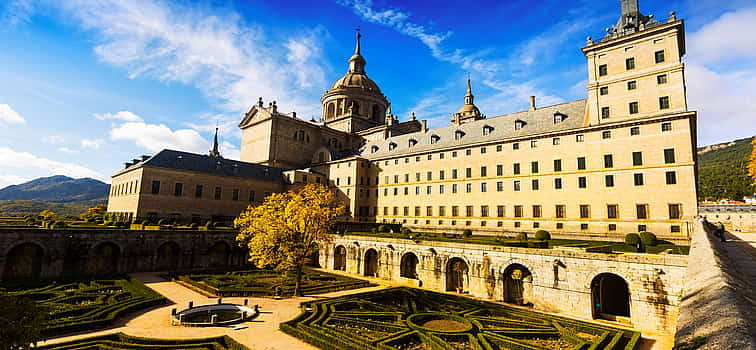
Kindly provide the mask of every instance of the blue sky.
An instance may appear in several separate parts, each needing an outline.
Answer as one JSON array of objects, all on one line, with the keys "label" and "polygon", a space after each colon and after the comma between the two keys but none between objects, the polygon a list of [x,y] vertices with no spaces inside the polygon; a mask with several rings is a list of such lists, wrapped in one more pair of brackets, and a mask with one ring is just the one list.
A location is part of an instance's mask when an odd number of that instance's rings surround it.
[{"label": "blue sky", "polygon": [[[378,83],[402,121],[413,111],[435,128],[448,124],[449,115],[462,105],[467,73],[471,75],[477,106],[489,117],[526,109],[529,95],[537,95],[539,106],[585,98],[586,67],[580,50],[587,36],[598,38],[619,16],[619,1],[427,1],[350,0],[308,1],[2,0],[0,8],[0,187],[55,173],[106,180],[128,160],[166,148],[205,153],[217,122],[221,129],[222,151],[228,158],[238,158],[240,133],[235,125],[260,95],[267,101],[276,100],[280,111],[296,111],[302,118],[319,114],[319,99],[332,82],[344,73],[354,48],[354,28],[361,27],[367,74]],[[756,35],[756,5],[750,0],[690,0],[660,1],[640,0],[641,11],[664,20],[672,10],[686,20],[687,54],[685,59],[689,109],[699,111],[699,145],[706,145],[756,134]]]}]

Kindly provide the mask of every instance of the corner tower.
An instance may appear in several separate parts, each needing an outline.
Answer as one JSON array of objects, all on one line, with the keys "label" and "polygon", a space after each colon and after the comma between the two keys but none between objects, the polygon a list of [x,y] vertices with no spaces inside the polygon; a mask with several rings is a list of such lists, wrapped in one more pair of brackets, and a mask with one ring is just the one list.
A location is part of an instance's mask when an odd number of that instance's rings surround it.
[{"label": "corner tower", "polygon": [[321,99],[322,107],[322,118],[326,126],[338,130],[351,133],[377,126],[385,123],[385,116],[388,105],[388,101],[374,81],[367,77],[365,70],[366,61],[361,54],[360,41],[361,35],[357,32],[356,39],[356,46],[354,54],[349,60],[349,69],[345,75],[334,82]]},{"label": "corner tower", "polygon": [[684,67],[681,60],[685,52],[684,25],[682,20],[678,20],[673,11],[664,23],[654,19],[652,15],[644,15],[639,11],[638,0],[620,0],[621,15],[616,24],[607,29],[605,36],[595,42],[588,36],[586,47],[582,48],[588,63],[588,89],[587,112],[590,124],[594,125],[687,111],[684,77]]},{"label": "corner tower", "polygon": [[460,125],[469,122],[485,118],[474,103],[474,95],[472,94],[471,83],[470,79],[468,77],[467,84],[467,90],[466,94],[464,98],[464,104],[457,113],[453,113],[451,121],[453,125]]}]

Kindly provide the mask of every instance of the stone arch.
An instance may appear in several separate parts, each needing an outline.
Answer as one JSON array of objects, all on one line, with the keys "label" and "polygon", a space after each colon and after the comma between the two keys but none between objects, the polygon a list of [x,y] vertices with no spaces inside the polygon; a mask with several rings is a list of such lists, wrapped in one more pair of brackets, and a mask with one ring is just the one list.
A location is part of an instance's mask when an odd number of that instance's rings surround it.
[{"label": "stone arch", "polygon": [[119,266],[122,250],[116,243],[109,241],[95,245],[90,251],[88,261],[89,273],[96,276],[105,276],[114,274],[119,272]]},{"label": "stone arch", "polygon": [[216,241],[210,248],[208,252],[208,257],[209,267],[226,267],[228,264],[228,260],[230,253],[231,249],[229,245],[224,241]]},{"label": "stone arch", "polygon": [[462,293],[469,282],[469,266],[465,260],[459,257],[455,257],[450,259],[449,259],[446,265],[446,291],[455,291],[459,293]]},{"label": "stone arch", "polygon": [[3,281],[38,280],[41,276],[42,263],[44,258],[44,249],[38,244],[30,242],[25,242],[15,246],[7,252],[5,264],[2,277]]},{"label": "stone arch", "polygon": [[363,261],[364,263],[363,276],[378,277],[378,253],[376,249],[372,248],[366,250]]},{"label": "stone arch", "polygon": [[505,302],[514,303],[520,305],[527,303],[530,295],[532,284],[532,273],[526,266],[516,263],[512,263],[506,267],[503,273],[503,294]]},{"label": "stone arch", "polygon": [[165,242],[158,247],[156,251],[156,258],[154,270],[157,271],[170,271],[178,269],[180,261],[181,255],[181,249],[178,243],[173,241]]},{"label": "stone arch", "polygon": [[400,264],[400,276],[405,278],[418,279],[417,268],[419,261],[417,255],[412,252],[407,252],[402,256]]},{"label": "stone arch", "polygon": [[630,296],[629,285],[623,277],[613,273],[600,273],[593,278],[591,282],[592,312],[593,318],[615,320],[619,317],[630,318]]},{"label": "stone arch", "polygon": [[346,271],[346,266],[347,250],[343,245],[339,245],[334,248],[334,263],[333,269],[336,270]]}]

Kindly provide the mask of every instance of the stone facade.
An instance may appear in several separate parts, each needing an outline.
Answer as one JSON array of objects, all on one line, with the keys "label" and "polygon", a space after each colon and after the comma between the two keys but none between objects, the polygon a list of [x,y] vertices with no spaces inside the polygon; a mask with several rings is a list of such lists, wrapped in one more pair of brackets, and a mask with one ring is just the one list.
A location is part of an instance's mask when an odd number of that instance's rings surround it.
[{"label": "stone facade", "polygon": [[[434,290],[455,292],[453,266],[456,261],[462,262],[462,292],[477,297],[493,300],[532,304],[536,309],[584,318],[608,318],[630,323],[636,329],[655,332],[674,333],[687,260],[686,256],[669,255],[589,253],[578,249],[535,249],[500,247],[470,244],[435,242],[416,242],[405,239],[385,239],[346,235],[336,238],[330,245],[320,248],[320,265],[328,269],[345,271],[350,274],[374,276],[383,279]],[[629,316],[604,315],[593,307],[598,301],[598,279],[609,274],[621,278],[626,284],[629,291]],[[417,260],[414,278],[403,277],[403,263],[411,253]],[[522,281],[521,293],[507,290],[508,276],[517,275],[515,268],[520,270],[519,275]],[[609,298],[622,298],[619,290],[613,290]],[[523,300],[516,300],[519,293]],[[604,303],[616,302],[608,299]]]},{"label": "stone facade", "polygon": [[51,230],[43,229],[1,229],[0,234],[0,281],[48,279],[145,271],[159,271],[234,266],[240,266],[246,264],[246,250],[239,248],[235,241],[236,231],[148,231],[126,230],[70,229]]},{"label": "stone facade", "polygon": [[709,222],[715,223],[721,221],[725,226],[728,231],[737,232],[756,232],[756,204],[713,204],[711,205],[700,205],[698,208],[699,215],[705,216]]}]

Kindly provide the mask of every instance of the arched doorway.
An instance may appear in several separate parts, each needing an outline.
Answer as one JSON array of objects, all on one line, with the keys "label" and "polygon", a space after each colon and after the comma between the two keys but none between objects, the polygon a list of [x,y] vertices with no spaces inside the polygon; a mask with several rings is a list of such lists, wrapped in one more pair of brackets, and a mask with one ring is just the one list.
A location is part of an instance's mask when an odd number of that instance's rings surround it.
[{"label": "arched doorway", "polygon": [[228,265],[228,259],[230,252],[230,248],[227,243],[221,241],[215,243],[210,249],[208,254],[210,267],[224,267]]},{"label": "arched doorway", "polygon": [[364,265],[364,276],[377,277],[378,267],[378,252],[373,248],[367,250],[365,254]]},{"label": "arched doorway", "polygon": [[504,284],[504,301],[507,302],[521,305],[525,304],[526,286],[529,291],[532,280],[532,274],[525,266],[518,264],[511,264],[505,269],[503,274]]},{"label": "arched doorway", "polygon": [[455,291],[459,293],[463,292],[467,281],[468,267],[467,263],[460,258],[451,258],[447,264],[446,271],[446,291]]},{"label": "arched doorway", "polygon": [[318,268],[321,267],[319,261],[319,246],[315,243],[313,243],[311,249],[312,249],[310,254],[309,255],[305,260],[305,264],[308,266],[314,267]]},{"label": "arched doorway", "polygon": [[624,279],[616,274],[608,273],[603,273],[595,276],[591,284],[591,288],[593,311],[593,317],[602,319],[615,320],[619,317],[630,317],[630,298],[628,285]]},{"label": "arched doorway", "polygon": [[44,255],[44,251],[39,245],[32,243],[23,243],[12,248],[7,255],[2,278],[3,281],[35,280],[40,278],[42,262]]},{"label": "arched doorway", "polygon": [[347,252],[345,247],[343,246],[337,246],[334,250],[334,267],[333,265],[334,270],[338,270],[345,271],[346,269],[346,256]]},{"label": "arched doorway", "polygon": [[156,261],[154,270],[159,271],[167,271],[176,270],[178,267],[181,254],[181,250],[179,245],[175,242],[167,242],[158,247]]},{"label": "arched doorway", "polygon": [[418,279],[417,271],[416,269],[419,261],[416,255],[412,252],[408,252],[402,256],[400,268],[400,276],[405,278]]},{"label": "arched doorway", "polygon": [[89,265],[89,271],[92,275],[99,276],[105,276],[117,273],[119,265],[121,254],[120,248],[114,242],[106,242],[95,246],[90,254],[88,265]]}]

